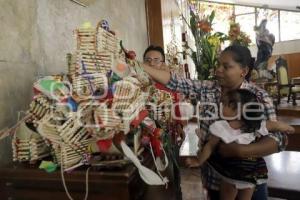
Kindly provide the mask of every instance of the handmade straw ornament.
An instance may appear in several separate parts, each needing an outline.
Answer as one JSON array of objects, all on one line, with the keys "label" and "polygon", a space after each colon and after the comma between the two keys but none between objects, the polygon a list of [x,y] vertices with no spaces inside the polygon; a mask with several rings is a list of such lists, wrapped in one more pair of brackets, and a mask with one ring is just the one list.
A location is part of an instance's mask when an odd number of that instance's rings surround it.
[{"label": "handmade straw ornament", "polygon": [[25,123],[26,122],[22,122],[22,124],[17,129],[12,141],[13,151],[13,157],[14,161],[33,161],[50,155],[50,150],[41,136],[37,133],[29,129]]},{"label": "handmade straw ornament", "polygon": [[73,91],[77,93],[79,92],[86,91],[89,96],[93,95],[95,91],[99,89],[104,91],[107,87],[107,79],[105,75],[103,74],[97,73],[93,73],[95,74],[87,74],[79,76],[74,78],[73,83]]},{"label": "handmade straw ornament", "polygon": [[40,95],[32,101],[30,105],[29,112],[33,117],[34,115],[35,119],[39,120],[45,116],[46,115],[50,114],[51,110],[51,107],[50,100],[46,97],[42,95]]},{"label": "handmade straw ornament", "polygon": [[40,134],[45,138],[49,140],[51,143],[51,144],[55,143],[56,144],[60,144],[61,142],[61,138],[57,129],[57,126],[53,124],[51,124],[51,117],[49,116],[47,116],[39,122],[38,125],[37,129]]},{"label": "handmade straw ornament", "polygon": [[118,53],[118,40],[116,36],[112,34],[105,30],[98,24],[96,29],[97,31],[97,35],[96,33],[97,39],[97,52],[99,52],[108,51],[113,53],[116,54]]}]

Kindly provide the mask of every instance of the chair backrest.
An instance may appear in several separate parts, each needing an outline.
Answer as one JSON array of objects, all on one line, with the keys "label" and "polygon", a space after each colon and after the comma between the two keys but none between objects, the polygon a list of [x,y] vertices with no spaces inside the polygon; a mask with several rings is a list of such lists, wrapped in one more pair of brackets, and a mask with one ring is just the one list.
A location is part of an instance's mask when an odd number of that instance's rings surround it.
[{"label": "chair backrest", "polygon": [[277,80],[280,85],[285,85],[289,84],[288,69],[287,65],[287,61],[281,57],[279,57],[276,61],[276,66]]}]

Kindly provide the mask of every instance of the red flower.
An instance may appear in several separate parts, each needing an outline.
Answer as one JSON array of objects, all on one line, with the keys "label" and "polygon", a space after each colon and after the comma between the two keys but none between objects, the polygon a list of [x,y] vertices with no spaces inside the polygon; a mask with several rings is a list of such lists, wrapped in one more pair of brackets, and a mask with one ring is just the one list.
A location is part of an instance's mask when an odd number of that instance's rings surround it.
[{"label": "red flower", "polygon": [[212,28],[209,22],[205,20],[200,20],[202,21],[199,21],[197,25],[198,25],[198,28],[201,28],[199,29],[206,33],[208,33],[212,31]]}]

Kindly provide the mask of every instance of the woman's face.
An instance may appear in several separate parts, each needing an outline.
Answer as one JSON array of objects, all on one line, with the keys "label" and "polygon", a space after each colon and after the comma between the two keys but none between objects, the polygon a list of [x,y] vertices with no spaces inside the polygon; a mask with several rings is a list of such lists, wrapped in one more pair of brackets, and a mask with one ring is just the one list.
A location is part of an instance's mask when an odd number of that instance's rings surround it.
[{"label": "woman's face", "polygon": [[144,59],[144,62],[150,66],[155,68],[157,69],[161,69],[161,67],[164,61],[163,62],[163,57],[161,53],[159,51],[155,51],[151,50],[152,51],[147,52]]},{"label": "woman's face", "polygon": [[234,61],[233,57],[232,52],[223,52],[220,57],[219,59],[219,63],[215,73],[216,77],[219,82],[219,84],[223,87],[227,88],[232,89],[238,88],[243,81],[245,80],[245,76],[247,75],[248,71],[248,67],[244,68],[242,68],[240,64]]}]

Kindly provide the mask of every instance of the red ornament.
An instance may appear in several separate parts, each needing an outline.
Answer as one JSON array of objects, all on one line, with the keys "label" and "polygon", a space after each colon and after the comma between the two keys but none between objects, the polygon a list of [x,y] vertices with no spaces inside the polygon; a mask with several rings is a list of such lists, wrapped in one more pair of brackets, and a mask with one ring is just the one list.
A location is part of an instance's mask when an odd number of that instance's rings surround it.
[{"label": "red ornament", "polygon": [[129,60],[134,60],[136,57],[136,53],[133,51],[131,50],[126,53],[125,54],[126,58],[131,59]]},{"label": "red ornament", "polygon": [[134,60],[136,57],[136,53],[134,51],[130,50],[129,51],[126,49],[124,47],[122,43],[122,41],[120,41],[120,46],[123,52],[124,52],[127,59]]}]

